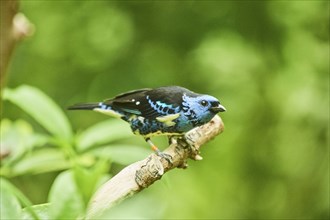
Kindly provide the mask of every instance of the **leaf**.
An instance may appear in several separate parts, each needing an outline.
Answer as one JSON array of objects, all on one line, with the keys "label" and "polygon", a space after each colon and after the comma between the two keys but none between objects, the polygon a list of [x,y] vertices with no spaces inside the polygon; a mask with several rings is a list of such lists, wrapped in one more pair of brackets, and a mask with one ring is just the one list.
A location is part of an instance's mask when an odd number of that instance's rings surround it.
[{"label": "leaf", "polygon": [[17,198],[13,192],[7,187],[7,181],[3,180],[5,179],[0,179],[0,205],[0,219],[21,219],[21,207]]},{"label": "leaf", "polygon": [[109,163],[108,159],[101,159],[96,162],[92,167],[88,168],[76,165],[73,170],[74,172],[74,176],[78,187],[83,197],[86,206],[97,185],[100,181],[102,177],[104,177],[107,172],[109,169]]},{"label": "leaf", "polygon": [[75,219],[79,216],[83,214],[84,206],[83,199],[79,191],[74,179],[72,171],[65,171],[60,174],[55,180],[49,194],[49,202],[51,203],[49,212],[52,219]]},{"label": "leaf", "polygon": [[77,138],[77,145],[78,149],[82,151],[86,150],[91,147],[102,144],[109,143],[109,142],[118,140],[132,136],[132,134],[129,128],[126,124],[119,120],[115,120],[111,119],[99,123],[89,128],[80,134]]},{"label": "leaf", "polygon": [[[16,202],[9,204],[11,205],[15,205],[15,207],[7,207],[7,202],[13,202],[11,201],[5,200],[6,196],[3,197],[3,193],[8,195],[7,193],[14,195],[16,199],[17,197],[17,202],[20,201],[23,206],[26,206],[25,210],[31,214],[29,215],[33,216],[33,218],[38,220],[40,219],[36,212],[31,208],[32,204],[30,200],[18,189],[12,184],[4,178],[0,178],[0,182],[1,194],[0,193],[1,198],[1,213],[5,209],[2,209],[3,207],[8,209],[5,213],[4,215],[8,215],[8,214],[12,215],[12,211],[19,213],[19,216],[21,216],[22,212],[20,204],[18,212],[15,204]],[[3,218],[2,213],[1,215],[1,219],[21,219],[22,218],[8,218],[4,216],[5,217]]]},{"label": "leaf", "polygon": [[3,98],[10,101],[18,106],[30,115],[48,131],[52,134],[57,137],[65,140],[69,140],[72,136],[72,130],[67,118],[63,112],[60,108],[51,98],[46,95],[40,90],[36,88],[27,85],[23,85],[15,89],[11,89],[7,88],[4,91]]},{"label": "leaf", "polygon": [[60,150],[52,148],[42,148],[44,149],[37,150],[26,156],[16,164],[12,167],[10,176],[15,176],[25,174],[37,174],[61,170],[70,167],[70,163],[69,162],[65,157],[63,153]]},{"label": "leaf", "polygon": [[[43,220],[47,220],[51,219],[49,213],[49,209],[50,205],[49,203],[46,203],[42,204],[34,205],[28,208],[33,209],[35,213]],[[23,212],[22,219],[25,220],[29,220],[33,219],[33,217],[29,211],[25,208],[24,210],[23,208]]]},{"label": "leaf", "polygon": [[111,161],[121,164],[126,165],[126,164],[130,164],[139,160],[141,160],[151,153],[151,151],[147,149],[140,147],[132,145],[106,145],[92,150],[91,153],[99,157],[104,158],[111,158]]},{"label": "leaf", "polygon": [[32,127],[29,123],[25,121],[20,119],[13,122],[6,118],[1,120],[0,130],[1,144],[1,153],[3,154],[7,152],[10,155],[6,159],[7,164],[13,161],[21,156],[26,152],[30,150],[34,147],[44,145],[49,139],[47,136],[35,133],[34,132]]}]

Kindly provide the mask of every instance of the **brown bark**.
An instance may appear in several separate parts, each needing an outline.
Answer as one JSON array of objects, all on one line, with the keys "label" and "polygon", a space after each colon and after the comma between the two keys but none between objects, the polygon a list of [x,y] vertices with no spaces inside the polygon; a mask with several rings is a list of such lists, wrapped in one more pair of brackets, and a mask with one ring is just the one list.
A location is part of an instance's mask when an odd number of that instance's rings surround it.
[{"label": "brown bark", "polygon": [[18,12],[19,8],[19,4],[17,0],[1,0],[0,3],[0,85],[2,89],[5,84],[6,78],[6,74],[8,70],[9,63],[16,45],[18,41],[24,38],[33,34],[34,27],[27,19],[23,14]]}]

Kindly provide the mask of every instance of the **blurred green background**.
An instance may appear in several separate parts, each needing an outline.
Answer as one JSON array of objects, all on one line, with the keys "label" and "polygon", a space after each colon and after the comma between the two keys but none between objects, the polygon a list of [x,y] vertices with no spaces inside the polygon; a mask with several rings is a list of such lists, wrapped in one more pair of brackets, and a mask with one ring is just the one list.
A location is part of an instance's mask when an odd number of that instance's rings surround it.
[{"label": "blurred green background", "polygon": [[[206,93],[218,97],[228,111],[221,115],[226,127],[225,132],[202,148],[203,162],[190,161],[188,170],[174,170],[149,188],[111,210],[108,215],[113,218],[174,218],[197,219],[201,218],[228,219],[329,219],[329,1],[34,1],[21,1],[21,10],[36,27],[35,35],[17,46],[8,75],[7,87],[14,88],[22,84],[32,85],[42,90],[64,109],[75,102],[98,101],[132,89],[170,85],[180,85],[200,93]],[[45,202],[45,196],[56,173],[20,177],[13,180],[35,204]],[[109,118],[92,112],[66,112],[72,125],[78,131]],[[34,123],[29,116],[10,103],[4,102],[3,117],[14,120],[21,118]],[[130,141],[144,148],[149,148],[141,138],[132,135]],[[39,179],[37,188],[42,190],[36,190],[35,182]],[[162,147],[167,144],[161,138]]]}]

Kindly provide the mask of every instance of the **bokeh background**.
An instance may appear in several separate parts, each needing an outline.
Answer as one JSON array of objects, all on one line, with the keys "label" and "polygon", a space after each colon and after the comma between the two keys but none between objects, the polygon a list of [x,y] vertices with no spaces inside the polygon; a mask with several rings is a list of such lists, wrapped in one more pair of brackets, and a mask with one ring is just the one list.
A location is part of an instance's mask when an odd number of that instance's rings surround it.
[{"label": "bokeh background", "polygon": [[[200,93],[206,93],[218,97],[227,109],[221,116],[225,124],[225,132],[201,149],[204,160],[199,162],[189,161],[189,168],[185,170],[176,169],[170,172],[160,181],[111,210],[109,214],[112,218],[239,219],[329,219],[329,1],[38,1],[21,1],[20,9],[36,27],[35,35],[17,46],[8,74],[7,87],[14,88],[23,84],[32,85],[42,90],[63,108],[76,102],[97,101],[112,97],[127,90],[168,85],[180,85]],[[22,177],[13,180],[27,195],[36,204],[45,202],[45,196],[56,173]],[[95,113],[66,112],[75,130],[81,130],[108,118]],[[31,118],[14,105],[4,102],[3,117],[14,120],[21,118],[34,123]],[[132,135],[132,141],[144,148],[148,147],[141,138]],[[40,178],[37,189],[32,182]],[[160,138],[159,142],[165,147],[166,141]]]}]

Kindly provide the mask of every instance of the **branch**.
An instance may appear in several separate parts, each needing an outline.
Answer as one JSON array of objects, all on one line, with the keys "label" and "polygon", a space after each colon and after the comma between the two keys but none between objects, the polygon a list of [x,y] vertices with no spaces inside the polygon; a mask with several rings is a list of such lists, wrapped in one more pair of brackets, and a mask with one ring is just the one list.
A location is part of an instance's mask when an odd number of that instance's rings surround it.
[{"label": "branch", "polygon": [[215,116],[209,123],[194,129],[185,134],[185,138],[178,139],[172,142],[168,148],[164,152],[172,156],[172,165],[165,159],[152,154],[145,159],[134,163],[128,166],[104,184],[93,196],[87,210],[86,219],[95,219],[100,216],[101,216],[104,211],[109,209],[116,204],[148,187],[163,176],[164,173],[174,168],[186,168],[188,158],[196,160],[201,160],[202,158],[199,154],[199,150],[202,145],[208,142],[224,130],[224,124],[219,116]]},{"label": "branch", "polygon": [[19,4],[17,0],[0,0],[0,23],[1,21],[0,28],[0,85],[2,89],[5,84],[5,74],[8,68],[11,56],[18,41],[24,39],[24,38],[32,35],[34,31],[34,27],[22,13],[18,13]]}]

